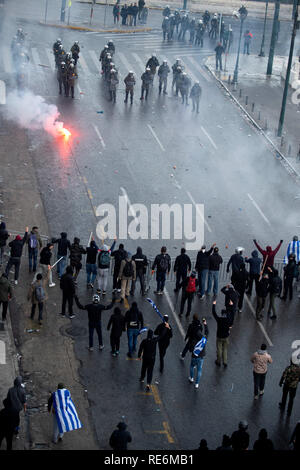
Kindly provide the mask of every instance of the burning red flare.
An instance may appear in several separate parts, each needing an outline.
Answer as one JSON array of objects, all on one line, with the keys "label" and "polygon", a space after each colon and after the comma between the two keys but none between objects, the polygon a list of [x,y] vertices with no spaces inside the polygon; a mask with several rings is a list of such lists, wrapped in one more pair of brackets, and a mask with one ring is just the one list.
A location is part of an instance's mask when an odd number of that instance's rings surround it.
[{"label": "burning red flare", "polygon": [[68,140],[71,135],[72,135],[70,131],[67,129],[63,127],[59,130],[60,135],[63,136],[65,140]]}]

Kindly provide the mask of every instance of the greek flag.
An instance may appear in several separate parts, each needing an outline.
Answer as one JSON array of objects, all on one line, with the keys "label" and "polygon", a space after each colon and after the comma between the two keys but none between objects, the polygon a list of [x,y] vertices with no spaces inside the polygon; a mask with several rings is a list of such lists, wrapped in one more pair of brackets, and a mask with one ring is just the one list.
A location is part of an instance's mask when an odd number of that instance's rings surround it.
[{"label": "greek flag", "polygon": [[149,328],[145,327],[141,329],[140,328],[139,334],[146,332],[148,329]]},{"label": "greek flag", "polygon": [[203,350],[207,342],[207,339],[203,336],[201,340],[196,344],[194,350],[193,349],[193,353],[195,356],[199,356],[201,351]]},{"label": "greek flag", "polygon": [[291,254],[295,254],[297,264],[300,260],[300,241],[291,241],[288,246],[286,255],[284,258],[284,264],[287,264],[288,262],[288,256]]},{"label": "greek flag", "polygon": [[55,412],[58,424],[59,432],[62,433],[78,429],[82,427],[82,425],[78,417],[75,406],[71,398],[69,390],[65,389],[59,389],[53,393],[53,405]]},{"label": "greek flag", "polygon": [[155,303],[149,298],[145,299],[151,304],[154,309],[160,317],[163,320],[161,321],[165,321],[162,315],[159,311]]}]

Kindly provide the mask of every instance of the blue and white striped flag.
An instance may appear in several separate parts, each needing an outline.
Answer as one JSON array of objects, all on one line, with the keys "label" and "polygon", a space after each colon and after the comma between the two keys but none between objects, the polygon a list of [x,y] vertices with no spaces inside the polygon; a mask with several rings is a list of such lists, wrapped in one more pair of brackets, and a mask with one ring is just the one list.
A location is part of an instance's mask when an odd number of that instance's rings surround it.
[{"label": "blue and white striped flag", "polygon": [[294,240],[290,242],[287,249],[287,253],[285,257],[284,258],[284,264],[287,264],[288,262],[288,256],[291,254],[295,254],[297,264],[300,260],[300,241],[294,241]]},{"label": "blue and white striped flag", "polygon": [[151,304],[154,309],[160,317],[162,320],[162,321],[166,322],[165,321],[162,315],[159,311],[155,303],[149,298],[145,299]]},{"label": "blue and white striped flag", "polygon": [[147,329],[149,328],[145,327],[141,329],[140,328],[139,334],[140,334],[145,332],[149,330]]},{"label": "blue and white striped flag", "polygon": [[64,389],[59,389],[53,393],[53,405],[55,412],[58,424],[59,432],[62,433],[82,428],[82,425],[78,417],[75,406],[71,398],[70,390]]},{"label": "blue and white striped flag", "polygon": [[200,341],[196,344],[194,350],[193,349],[193,353],[195,356],[199,356],[200,353],[204,348],[207,342],[207,339],[203,336]]}]

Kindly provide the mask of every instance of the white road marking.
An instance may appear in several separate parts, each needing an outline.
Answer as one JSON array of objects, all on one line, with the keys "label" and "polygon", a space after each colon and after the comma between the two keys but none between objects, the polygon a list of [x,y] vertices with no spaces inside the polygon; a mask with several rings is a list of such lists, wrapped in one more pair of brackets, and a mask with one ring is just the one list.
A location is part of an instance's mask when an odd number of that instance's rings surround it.
[{"label": "white road marking", "polygon": [[165,296],[168,303],[171,311],[175,320],[179,330],[183,338],[184,339],[186,335],[178,316],[176,313],[175,309],[168,292],[166,288],[164,288]]},{"label": "white road marking", "polygon": [[89,53],[92,59],[92,60],[94,63],[97,70],[98,72],[100,68],[100,63],[98,58],[94,50],[90,50]]},{"label": "white road marking", "polygon": [[159,139],[155,132],[150,124],[147,124],[147,125],[155,139],[159,145],[162,151],[165,151],[165,149]]},{"label": "white road marking", "polygon": [[93,126],[98,136],[103,148],[105,149],[106,147],[106,145],[97,126],[94,124]]},{"label": "white road marking", "polygon": [[188,58],[187,56],[187,60],[191,62],[194,67],[199,71],[204,79],[211,82],[212,80],[211,78],[204,70],[196,61],[194,58],[189,56]]},{"label": "white road marking", "polygon": [[121,192],[122,192],[124,197],[126,198],[126,202],[127,202],[129,208],[129,212],[134,219],[137,226],[139,223],[139,222],[136,216],[136,213],[132,207],[132,205],[128,195],[126,191],[123,187],[120,187]]},{"label": "white road marking", "polygon": [[192,202],[194,206],[195,207],[198,214],[207,228],[210,233],[212,232],[212,230],[209,225],[208,223],[203,216],[202,212],[199,209],[194,199],[189,191],[186,191],[186,193]]},{"label": "white road marking", "polygon": [[[273,346],[273,344],[270,339],[264,327],[260,321],[256,320],[259,326],[267,341],[269,345],[269,346]],[[249,307],[252,312],[255,319],[256,319],[256,313],[254,309],[254,308],[249,300],[247,295],[244,296],[244,297]]]},{"label": "white road marking", "polygon": [[0,80],[0,104],[5,105],[6,103],[6,85],[4,81]]},{"label": "white road marking", "polygon": [[4,69],[6,73],[13,73],[14,71],[13,64],[12,66],[11,54],[10,49],[7,47],[2,47],[2,57],[3,61]]},{"label": "white road marking", "polygon": [[83,54],[80,54],[78,62],[77,62],[84,71],[85,73],[89,74],[90,72],[87,64],[83,56],[81,55]]},{"label": "white road marking", "polygon": [[50,66],[53,71],[55,71],[55,62],[54,55],[51,49],[47,48],[46,47],[46,52]]},{"label": "white road marking", "polygon": [[206,136],[214,148],[217,150],[218,148],[217,146],[211,137],[202,125],[201,128],[202,131]]},{"label": "white road marking", "polygon": [[135,74],[136,75],[137,75],[135,71],[131,65],[130,65],[125,56],[123,53],[119,52],[118,55],[121,61],[125,67],[125,71],[126,69],[129,73],[130,70],[134,72]]},{"label": "white road marking", "polygon": [[140,58],[136,53],[132,53],[132,54],[136,61],[139,65],[142,71],[144,72],[145,70],[145,64],[143,64],[142,60]]},{"label": "white road marking", "polygon": [[250,200],[258,211],[262,217],[269,226],[271,226],[271,224],[267,217],[264,214],[258,205],[253,198],[248,192],[247,195]]}]

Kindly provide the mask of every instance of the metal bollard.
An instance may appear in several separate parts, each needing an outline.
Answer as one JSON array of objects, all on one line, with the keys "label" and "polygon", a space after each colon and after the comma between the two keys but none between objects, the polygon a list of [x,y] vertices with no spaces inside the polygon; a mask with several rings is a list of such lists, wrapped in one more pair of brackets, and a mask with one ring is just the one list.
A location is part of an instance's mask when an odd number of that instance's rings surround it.
[{"label": "metal bollard", "polygon": [[248,96],[246,96],[245,100],[245,104],[248,105]]},{"label": "metal bollard", "polygon": [[288,152],[288,156],[292,155],[291,154],[291,146],[289,143]]},{"label": "metal bollard", "polygon": [[228,78],[228,83],[230,86],[231,82],[231,75],[229,75]]},{"label": "metal bollard", "polygon": [[255,103],[252,103],[252,114],[254,111]]},{"label": "metal bollard", "polygon": [[261,119],[261,112],[259,111],[258,118],[259,122]]},{"label": "metal bollard", "polygon": [[265,121],[265,130],[269,129],[268,128],[267,118]]}]

